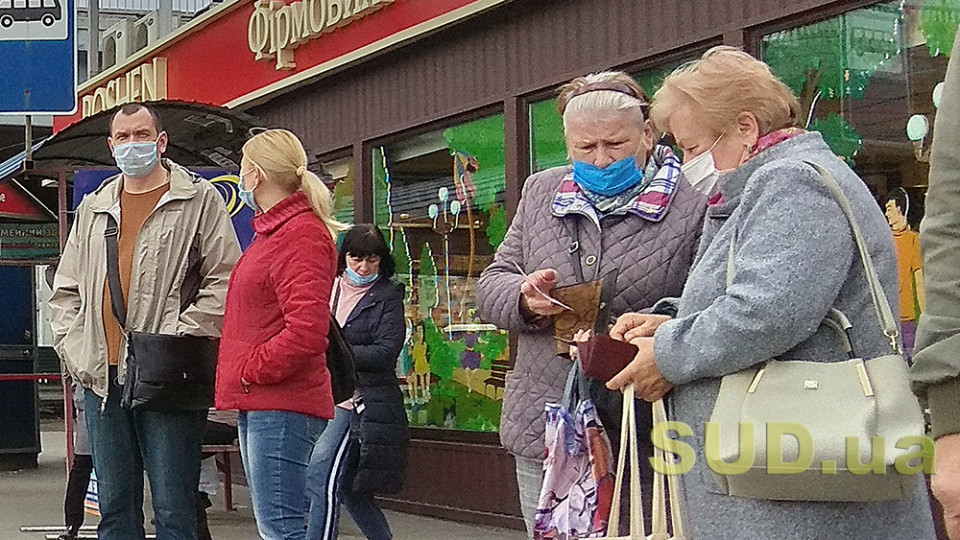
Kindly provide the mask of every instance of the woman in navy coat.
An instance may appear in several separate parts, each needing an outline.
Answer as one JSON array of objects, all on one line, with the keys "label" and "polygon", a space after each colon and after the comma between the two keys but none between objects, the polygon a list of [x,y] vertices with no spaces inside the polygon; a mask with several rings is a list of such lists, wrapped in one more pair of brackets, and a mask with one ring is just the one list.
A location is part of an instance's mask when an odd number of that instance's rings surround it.
[{"label": "woman in navy coat", "polygon": [[310,508],[307,539],[336,539],[340,502],[344,505],[365,536],[372,540],[389,540],[392,536],[386,518],[373,497],[375,493],[395,493],[401,489],[407,458],[408,424],[395,367],[406,336],[403,286],[392,280],[395,265],[385,240],[377,227],[366,224],[352,227],[345,235],[339,254],[338,275],[332,295],[331,308],[353,353],[359,389],[351,400],[338,404],[335,417],[317,442],[309,467]]}]

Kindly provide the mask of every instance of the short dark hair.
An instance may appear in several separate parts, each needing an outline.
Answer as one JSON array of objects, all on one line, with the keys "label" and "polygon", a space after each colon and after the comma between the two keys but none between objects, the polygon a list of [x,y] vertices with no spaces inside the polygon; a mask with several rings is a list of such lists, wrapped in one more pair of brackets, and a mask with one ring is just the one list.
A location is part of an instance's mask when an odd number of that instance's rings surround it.
[{"label": "short dark hair", "polygon": [[337,271],[337,276],[342,275],[346,268],[346,258],[348,254],[355,257],[364,257],[375,255],[380,257],[379,276],[388,279],[395,275],[395,263],[385,239],[379,228],[371,224],[359,224],[351,227],[344,235],[339,252]]},{"label": "short dark hair", "polygon": [[153,120],[156,130],[159,135],[163,130],[163,126],[159,115],[155,108],[146,104],[137,102],[139,103],[129,103],[119,108],[111,117],[109,127],[109,133],[112,137],[113,131],[113,126],[116,118],[121,114],[127,116],[135,114],[143,109],[147,110]]},{"label": "short dark hair", "polygon": [[884,200],[884,207],[890,201],[894,201],[899,210],[904,215],[905,219],[909,219],[909,196],[905,189],[898,187],[888,193]]}]

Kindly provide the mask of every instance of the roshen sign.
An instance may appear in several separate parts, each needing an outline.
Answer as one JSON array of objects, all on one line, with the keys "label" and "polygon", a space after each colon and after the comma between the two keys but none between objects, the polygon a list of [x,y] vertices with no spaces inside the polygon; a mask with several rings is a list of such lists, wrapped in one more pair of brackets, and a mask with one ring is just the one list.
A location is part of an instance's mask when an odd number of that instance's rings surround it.
[{"label": "roshen sign", "polygon": [[255,60],[276,59],[276,69],[295,70],[294,49],[301,45],[347,25],[372,13],[395,1],[393,0],[302,0],[287,4],[279,0],[258,0],[254,5],[254,11],[249,21],[248,30],[248,41],[251,52],[255,53]]}]

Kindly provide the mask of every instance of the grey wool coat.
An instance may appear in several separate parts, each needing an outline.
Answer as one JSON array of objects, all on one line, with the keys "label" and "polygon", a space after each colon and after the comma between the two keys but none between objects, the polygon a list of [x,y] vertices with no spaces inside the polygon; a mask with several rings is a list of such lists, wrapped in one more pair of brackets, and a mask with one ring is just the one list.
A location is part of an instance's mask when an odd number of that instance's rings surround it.
[{"label": "grey wool coat", "polygon": [[[706,200],[680,176],[666,212],[659,221],[651,221],[637,214],[609,215],[601,219],[602,232],[590,219],[578,214],[557,217],[551,209],[560,185],[572,167],[557,167],[537,173],[526,180],[517,212],[492,264],[483,271],[478,286],[478,302],[483,319],[517,334],[518,340],[515,368],[507,375],[500,430],[501,442],[511,454],[540,460],[544,455],[544,405],[561,401],[565,380],[571,364],[569,359],[557,355],[553,327],[540,328],[526,324],[519,311],[520,287],[524,279],[515,265],[519,265],[525,273],[551,268],[558,273],[558,287],[578,283],[569,250],[574,240],[572,230],[564,221],[578,220],[581,264],[585,280],[596,279],[615,269],[620,270],[611,312],[614,316],[651,307],[662,296],[680,293],[696,251],[706,206]],[[591,256],[599,257],[599,261],[591,264]]]},{"label": "grey wool coat", "polygon": [[[921,479],[913,496],[901,501],[873,503],[768,502],[721,495],[704,460],[704,423],[708,421],[718,393],[721,377],[772,358],[787,360],[840,361],[847,359],[828,330],[819,326],[830,307],[837,307],[852,320],[854,349],[865,359],[889,353],[890,347],[881,330],[858,259],[848,222],[812,167],[802,163],[804,159],[816,162],[832,173],[851,202],[892,309],[898,310],[896,251],[890,230],[878,205],[857,175],[831,152],[819,133],[806,133],[768,149],[722,179],[723,203],[708,209],[700,250],[681,297],[676,302],[678,317],[658,327],[654,341],[656,363],[666,379],[676,385],[669,398],[672,418],[691,426],[695,436],[680,439],[695,448],[697,457],[693,470],[682,476],[688,517],[696,539],[722,540],[727,539],[934,539],[929,502]],[[726,287],[727,258],[732,237],[735,241],[735,273],[731,287]]]}]

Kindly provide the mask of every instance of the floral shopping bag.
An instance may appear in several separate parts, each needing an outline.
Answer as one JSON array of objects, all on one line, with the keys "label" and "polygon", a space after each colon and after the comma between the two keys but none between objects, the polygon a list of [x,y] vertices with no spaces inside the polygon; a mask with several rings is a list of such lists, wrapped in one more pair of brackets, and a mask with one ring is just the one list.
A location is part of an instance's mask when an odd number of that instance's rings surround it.
[{"label": "floral shopping bag", "polygon": [[580,370],[579,363],[574,362],[568,377],[562,404],[547,404],[545,441],[547,454],[544,463],[544,475],[534,530],[535,540],[568,540],[601,536],[605,531],[610,514],[615,482],[611,444],[598,417],[596,409],[587,391],[586,381]]}]

